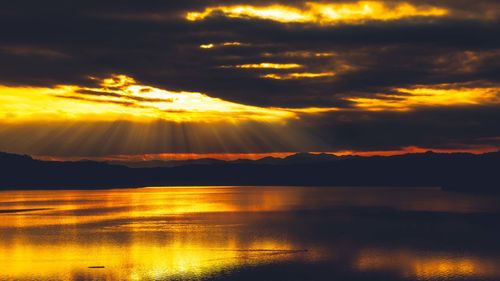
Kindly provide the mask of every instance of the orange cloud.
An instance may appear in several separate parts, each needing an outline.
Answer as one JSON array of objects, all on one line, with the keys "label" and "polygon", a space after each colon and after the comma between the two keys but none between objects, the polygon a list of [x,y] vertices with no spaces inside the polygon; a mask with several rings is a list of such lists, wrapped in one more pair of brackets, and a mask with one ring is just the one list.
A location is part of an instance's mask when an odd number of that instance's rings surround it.
[{"label": "orange cloud", "polygon": [[24,121],[45,120],[52,121],[69,120],[76,121],[80,120],[89,121],[131,120],[136,121],[152,121],[156,120],[209,122],[222,120],[229,121],[247,120],[276,121],[295,117],[293,110],[272,108],[266,108],[235,103],[211,97],[203,93],[182,91],[180,92],[161,89],[140,84],[130,77],[123,75],[116,75],[99,81],[99,87],[93,88],[74,85],[61,85],[53,88],[0,86],[0,116],[10,117],[5,121]]},{"label": "orange cloud", "polygon": [[302,79],[307,78],[315,78],[330,77],[335,76],[335,72],[322,72],[316,73],[308,72],[304,72],[302,73],[297,73],[277,74],[265,74],[260,77],[265,78],[279,80]]},{"label": "orange cloud", "polygon": [[252,69],[250,68],[259,69],[291,69],[298,68],[302,67],[302,65],[294,63],[276,63],[264,62],[262,63],[248,64],[244,64],[233,66],[236,68],[244,68]]},{"label": "orange cloud", "polygon": [[230,18],[262,19],[285,23],[307,23],[323,25],[332,25],[342,23],[359,24],[368,21],[387,21],[415,17],[441,17],[448,14],[448,10],[444,8],[435,6],[417,6],[406,2],[402,2],[394,4],[388,4],[378,1],[359,1],[351,3],[333,3],[307,2],[301,7],[274,4],[265,6],[241,5],[215,6],[206,7],[203,11],[192,11],[187,13],[185,18],[190,21],[199,21],[216,14],[220,14]]},{"label": "orange cloud", "polygon": [[356,107],[367,110],[374,111],[390,110],[401,111],[405,111],[420,107],[435,106],[465,106],[487,104],[500,104],[500,87],[475,87],[457,84],[439,84],[441,85],[423,86],[417,86],[410,88],[396,88],[394,93],[387,94],[383,93],[378,94],[373,97],[350,97],[345,99],[352,102]]}]

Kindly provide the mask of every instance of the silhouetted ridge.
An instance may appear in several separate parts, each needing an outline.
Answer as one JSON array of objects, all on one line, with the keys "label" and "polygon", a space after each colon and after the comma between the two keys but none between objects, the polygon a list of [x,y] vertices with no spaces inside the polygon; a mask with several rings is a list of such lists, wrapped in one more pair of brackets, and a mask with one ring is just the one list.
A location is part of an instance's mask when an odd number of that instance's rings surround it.
[{"label": "silhouetted ridge", "polygon": [[143,168],[166,167],[172,167],[188,165],[204,165],[222,163],[226,162],[223,160],[208,158],[199,158],[201,159],[177,160],[173,160],[167,161],[161,160],[139,161],[111,161],[108,163],[112,164],[121,165],[133,168]]},{"label": "silhouetted ridge", "polygon": [[318,154],[306,153],[298,153],[293,155],[292,155],[285,158],[284,160],[289,163],[308,163],[325,162],[334,161],[338,160],[339,157],[336,156],[331,154],[322,153]]},{"label": "silhouetted ridge", "polygon": [[296,154],[283,159],[275,158],[266,158],[254,161],[250,160],[224,161],[218,160],[200,164],[195,161],[181,166],[149,168],[134,168],[91,161],[73,162],[56,162],[35,160],[28,156],[0,153],[0,169],[2,173],[0,180],[0,189],[81,188],[131,187],[169,185],[283,185],[338,186],[436,186],[451,190],[475,192],[500,192],[498,172],[500,165],[500,152],[477,155],[465,153],[429,153],[409,154],[386,157],[379,156],[367,157],[338,157],[326,154]]},{"label": "silhouetted ridge", "polygon": [[339,157],[332,154],[322,153],[317,154],[309,153],[297,153],[284,158],[280,158],[269,156],[257,160],[243,159],[228,161],[210,158],[205,158],[185,160],[161,160],[139,161],[110,161],[109,163],[135,168],[171,167],[190,165],[198,165],[221,164],[225,163],[232,164],[254,163],[275,165],[278,164],[292,164],[311,163],[335,161],[344,158],[349,158],[347,157]]},{"label": "silhouetted ridge", "polygon": [[9,163],[13,164],[20,163],[26,163],[26,161],[33,160],[30,156],[26,155],[20,155],[2,152],[0,152],[0,162],[5,163],[9,162]]}]

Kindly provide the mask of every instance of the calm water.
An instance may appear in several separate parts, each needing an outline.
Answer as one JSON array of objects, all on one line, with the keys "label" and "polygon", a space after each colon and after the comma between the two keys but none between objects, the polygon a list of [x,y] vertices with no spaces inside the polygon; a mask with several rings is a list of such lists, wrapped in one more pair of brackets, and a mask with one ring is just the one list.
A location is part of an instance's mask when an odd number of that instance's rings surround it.
[{"label": "calm water", "polygon": [[500,198],[443,192],[437,189],[275,187],[208,187],[172,188],[154,188],[89,191],[16,191],[0,192],[0,280],[236,280],[500,280]]}]

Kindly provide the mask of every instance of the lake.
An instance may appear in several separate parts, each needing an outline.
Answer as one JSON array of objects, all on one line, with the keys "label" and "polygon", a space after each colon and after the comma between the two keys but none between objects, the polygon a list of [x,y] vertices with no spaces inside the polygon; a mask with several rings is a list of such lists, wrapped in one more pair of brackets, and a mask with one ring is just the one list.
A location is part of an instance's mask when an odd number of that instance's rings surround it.
[{"label": "lake", "polygon": [[137,189],[34,191],[0,191],[0,280],[345,280],[500,280],[500,197],[446,192],[436,188],[352,188],[330,187],[153,187]]}]

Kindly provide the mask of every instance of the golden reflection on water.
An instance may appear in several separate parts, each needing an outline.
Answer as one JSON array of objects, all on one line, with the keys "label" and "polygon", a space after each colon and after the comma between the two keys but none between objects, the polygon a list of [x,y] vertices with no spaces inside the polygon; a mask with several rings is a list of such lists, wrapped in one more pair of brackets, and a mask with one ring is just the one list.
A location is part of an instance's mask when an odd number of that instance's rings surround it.
[{"label": "golden reflection on water", "polygon": [[[27,279],[57,279],[100,278],[118,280],[133,280],[179,276],[200,276],[238,265],[266,263],[286,260],[290,258],[305,258],[307,253],[298,246],[277,237],[244,237],[235,230],[238,225],[238,213],[275,211],[291,209],[289,205],[300,199],[300,191],[285,193],[272,189],[264,192],[253,189],[246,190],[244,197],[238,189],[219,187],[215,188],[152,188],[132,190],[82,191],[67,190],[61,191],[3,192],[0,202],[0,219],[0,228],[15,229],[15,234],[0,242],[0,262],[3,266],[0,278]],[[208,217],[204,215],[226,213],[237,218]],[[56,233],[46,239],[32,236],[39,234],[43,236],[51,232]],[[105,266],[105,269],[90,269],[89,266]]]},{"label": "golden reflection on water", "polygon": [[[73,280],[77,279],[130,280],[206,277],[222,271],[241,267],[290,261],[302,263],[329,262],[334,264],[338,257],[335,241],[317,240],[324,236],[318,229],[305,239],[303,221],[295,222],[300,210],[316,210],[320,213],[333,208],[391,208],[397,210],[472,213],[498,205],[498,200],[460,195],[447,195],[434,188],[402,192],[397,189],[386,190],[332,189],[305,187],[166,187],[158,188],[103,190],[17,191],[0,191],[0,280]],[[452,277],[500,276],[500,272],[492,265],[499,260],[469,256],[454,256],[448,253],[422,253],[413,249],[404,250],[368,249],[362,245],[354,245],[346,259],[352,264],[355,271],[389,271],[401,276],[416,277],[427,280]],[[320,217],[321,225],[336,227],[332,217]]]},{"label": "golden reflection on water", "polygon": [[281,193],[277,196],[278,191],[269,190],[263,193],[253,189],[253,192],[245,192],[245,197],[239,196],[241,192],[228,187],[206,188],[195,188],[183,187],[181,188],[148,188],[137,190],[123,189],[125,190],[91,191],[65,190],[57,191],[4,192],[2,196],[8,200],[2,200],[2,205],[7,206],[10,211],[20,211],[6,220],[0,220],[0,226],[32,227],[37,226],[65,224],[78,224],[112,220],[116,219],[167,216],[171,217],[185,214],[202,213],[287,210],[287,205],[299,200],[300,192]]},{"label": "golden reflection on water", "polygon": [[[0,249],[2,268],[1,276],[15,279],[28,278],[32,276],[38,279],[73,279],[80,274],[99,275],[107,275],[114,280],[128,280],[158,278],[165,278],[173,276],[199,276],[208,274],[225,268],[243,264],[254,264],[284,260],[301,253],[297,251],[290,251],[292,245],[270,241],[256,241],[246,245],[241,245],[235,240],[220,241],[215,245],[202,241],[181,241],[174,239],[169,244],[160,245],[153,241],[134,239],[125,245],[115,244],[108,242],[100,244],[77,244],[69,243],[45,245],[41,244],[33,244],[28,241],[17,241],[9,245],[1,245]],[[91,269],[92,266],[106,266],[102,269]]]},{"label": "golden reflection on water", "polygon": [[498,277],[500,273],[498,266],[500,259],[492,259],[470,256],[460,256],[443,253],[423,253],[407,249],[390,250],[376,249],[365,249],[359,255],[355,264],[357,270],[364,271],[392,271],[397,272],[406,277],[418,278],[420,280],[434,280],[437,278],[449,278]]}]

